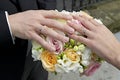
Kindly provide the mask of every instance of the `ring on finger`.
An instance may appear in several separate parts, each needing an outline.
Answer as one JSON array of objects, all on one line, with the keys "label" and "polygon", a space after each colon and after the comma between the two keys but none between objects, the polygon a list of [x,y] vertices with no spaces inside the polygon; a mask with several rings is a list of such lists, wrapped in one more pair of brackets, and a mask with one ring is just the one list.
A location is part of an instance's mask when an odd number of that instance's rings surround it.
[{"label": "ring on finger", "polygon": [[83,29],[82,27],[82,34],[86,39],[87,37],[86,32],[84,27]]}]

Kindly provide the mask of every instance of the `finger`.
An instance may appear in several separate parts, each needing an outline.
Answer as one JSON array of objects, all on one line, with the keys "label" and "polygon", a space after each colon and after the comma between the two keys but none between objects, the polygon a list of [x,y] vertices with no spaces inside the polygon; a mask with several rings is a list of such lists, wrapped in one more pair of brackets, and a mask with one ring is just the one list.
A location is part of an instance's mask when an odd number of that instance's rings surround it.
[{"label": "finger", "polygon": [[69,40],[69,38],[64,35],[58,33],[54,30],[51,28],[46,27],[48,26],[43,26],[40,31],[40,33],[42,33],[44,35],[49,36],[53,38],[64,42],[68,42]]},{"label": "finger", "polygon": [[81,24],[85,27],[90,30],[94,30],[96,28],[94,24],[91,23],[89,19],[87,19],[82,16],[74,16],[74,18],[78,20],[78,22],[79,20]]},{"label": "finger", "polygon": [[[101,20],[97,19],[89,18],[85,16],[80,16],[92,23],[95,27],[99,27],[100,25],[100,27],[103,26],[104,26]],[[97,28],[95,28],[95,29],[96,29]]]},{"label": "finger", "polygon": [[96,27],[100,26],[103,26],[102,20],[101,22],[99,19],[92,19],[94,20],[90,20],[92,24],[93,23]]},{"label": "finger", "polygon": [[46,49],[51,51],[55,51],[55,50],[54,46],[53,46],[48,43],[36,33],[32,33],[31,35],[33,40],[34,40],[44,47]]},{"label": "finger", "polygon": [[88,37],[91,37],[92,36],[92,32],[84,27],[81,23],[76,24],[74,21],[68,21],[68,23],[67,21],[68,25],[72,26],[76,31],[81,32],[79,33]]},{"label": "finger", "polygon": [[41,10],[39,11],[41,14],[41,11],[43,15],[48,18],[56,18],[54,19],[59,18],[67,20],[72,19],[72,16],[68,14],[66,14],[59,12],[56,10],[51,10],[47,11],[43,10],[42,12]]},{"label": "finger", "polygon": [[46,20],[42,20],[41,23],[43,25],[45,25],[55,29],[57,29],[70,34],[74,33],[74,29],[69,26],[66,24],[60,22],[56,20],[50,19],[44,19]]},{"label": "finger", "polygon": [[86,46],[89,42],[89,39],[86,38],[82,36],[78,36],[74,34],[70,35],[68,35],[69,37],[78,41],[85,44]]}]

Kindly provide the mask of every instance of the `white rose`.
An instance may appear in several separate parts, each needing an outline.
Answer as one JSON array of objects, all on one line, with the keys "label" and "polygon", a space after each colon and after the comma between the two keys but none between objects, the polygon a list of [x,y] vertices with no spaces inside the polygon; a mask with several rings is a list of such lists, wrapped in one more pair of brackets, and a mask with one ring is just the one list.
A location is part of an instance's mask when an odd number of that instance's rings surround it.
[{"label": "white rose", "polygon": [[40,57],[40,53],[36,50],[32,50],[32,57],[34,60],[35,61],[40,60],[39,55]]},{"label": "white rose", "polygon": [[70,70],[74,72],[80,67],[80,64],[78,63],[72,63],[68,68],[68,70]]}]

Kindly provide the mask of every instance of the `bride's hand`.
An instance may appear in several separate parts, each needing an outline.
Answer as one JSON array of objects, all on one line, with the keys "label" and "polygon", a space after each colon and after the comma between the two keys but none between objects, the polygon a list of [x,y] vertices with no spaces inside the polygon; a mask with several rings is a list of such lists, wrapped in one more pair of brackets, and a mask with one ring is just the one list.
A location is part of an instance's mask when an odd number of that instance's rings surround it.
[{"label": "bride's hand", "polygon": [[90,48],[98,55],[104,59],[108,62],[114,65],[118,68],[120,69],[120,44],[119,42],[114,35],[106,26],[102,24],[97,22],[97,21],[92,18],[89,18],[83,15],[84,16],[74,16],[74,18],[78,20],[79,22],[80,20],[80,24],[77,24],[71,21],[68,21],[69,26],[71,26],[83,35],[87,36],[86,37],[82,36],[78,36],[74,34],[70,35],[69,36],[74,39],[79,41],[85,44]]}]

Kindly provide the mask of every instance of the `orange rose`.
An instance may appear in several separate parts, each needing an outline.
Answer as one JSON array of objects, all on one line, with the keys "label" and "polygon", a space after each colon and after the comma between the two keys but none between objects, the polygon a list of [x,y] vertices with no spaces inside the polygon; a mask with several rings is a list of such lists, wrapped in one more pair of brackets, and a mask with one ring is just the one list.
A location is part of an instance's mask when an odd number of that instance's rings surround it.
[{"label": "orange rose", "polygon": [[55,65],[57,62],[57,58],[55,54],[51,52],[47,51],[43,51],[45,52],[42,52],[40,56],[42,63],[43,67],[48,71],[55,71]]},{"label": "orange rose", "polygon": [[79,62],[80,60],[80,55],[79,55],[72,49],[66,49],[64,52],[69,59],[73,62]]}]

